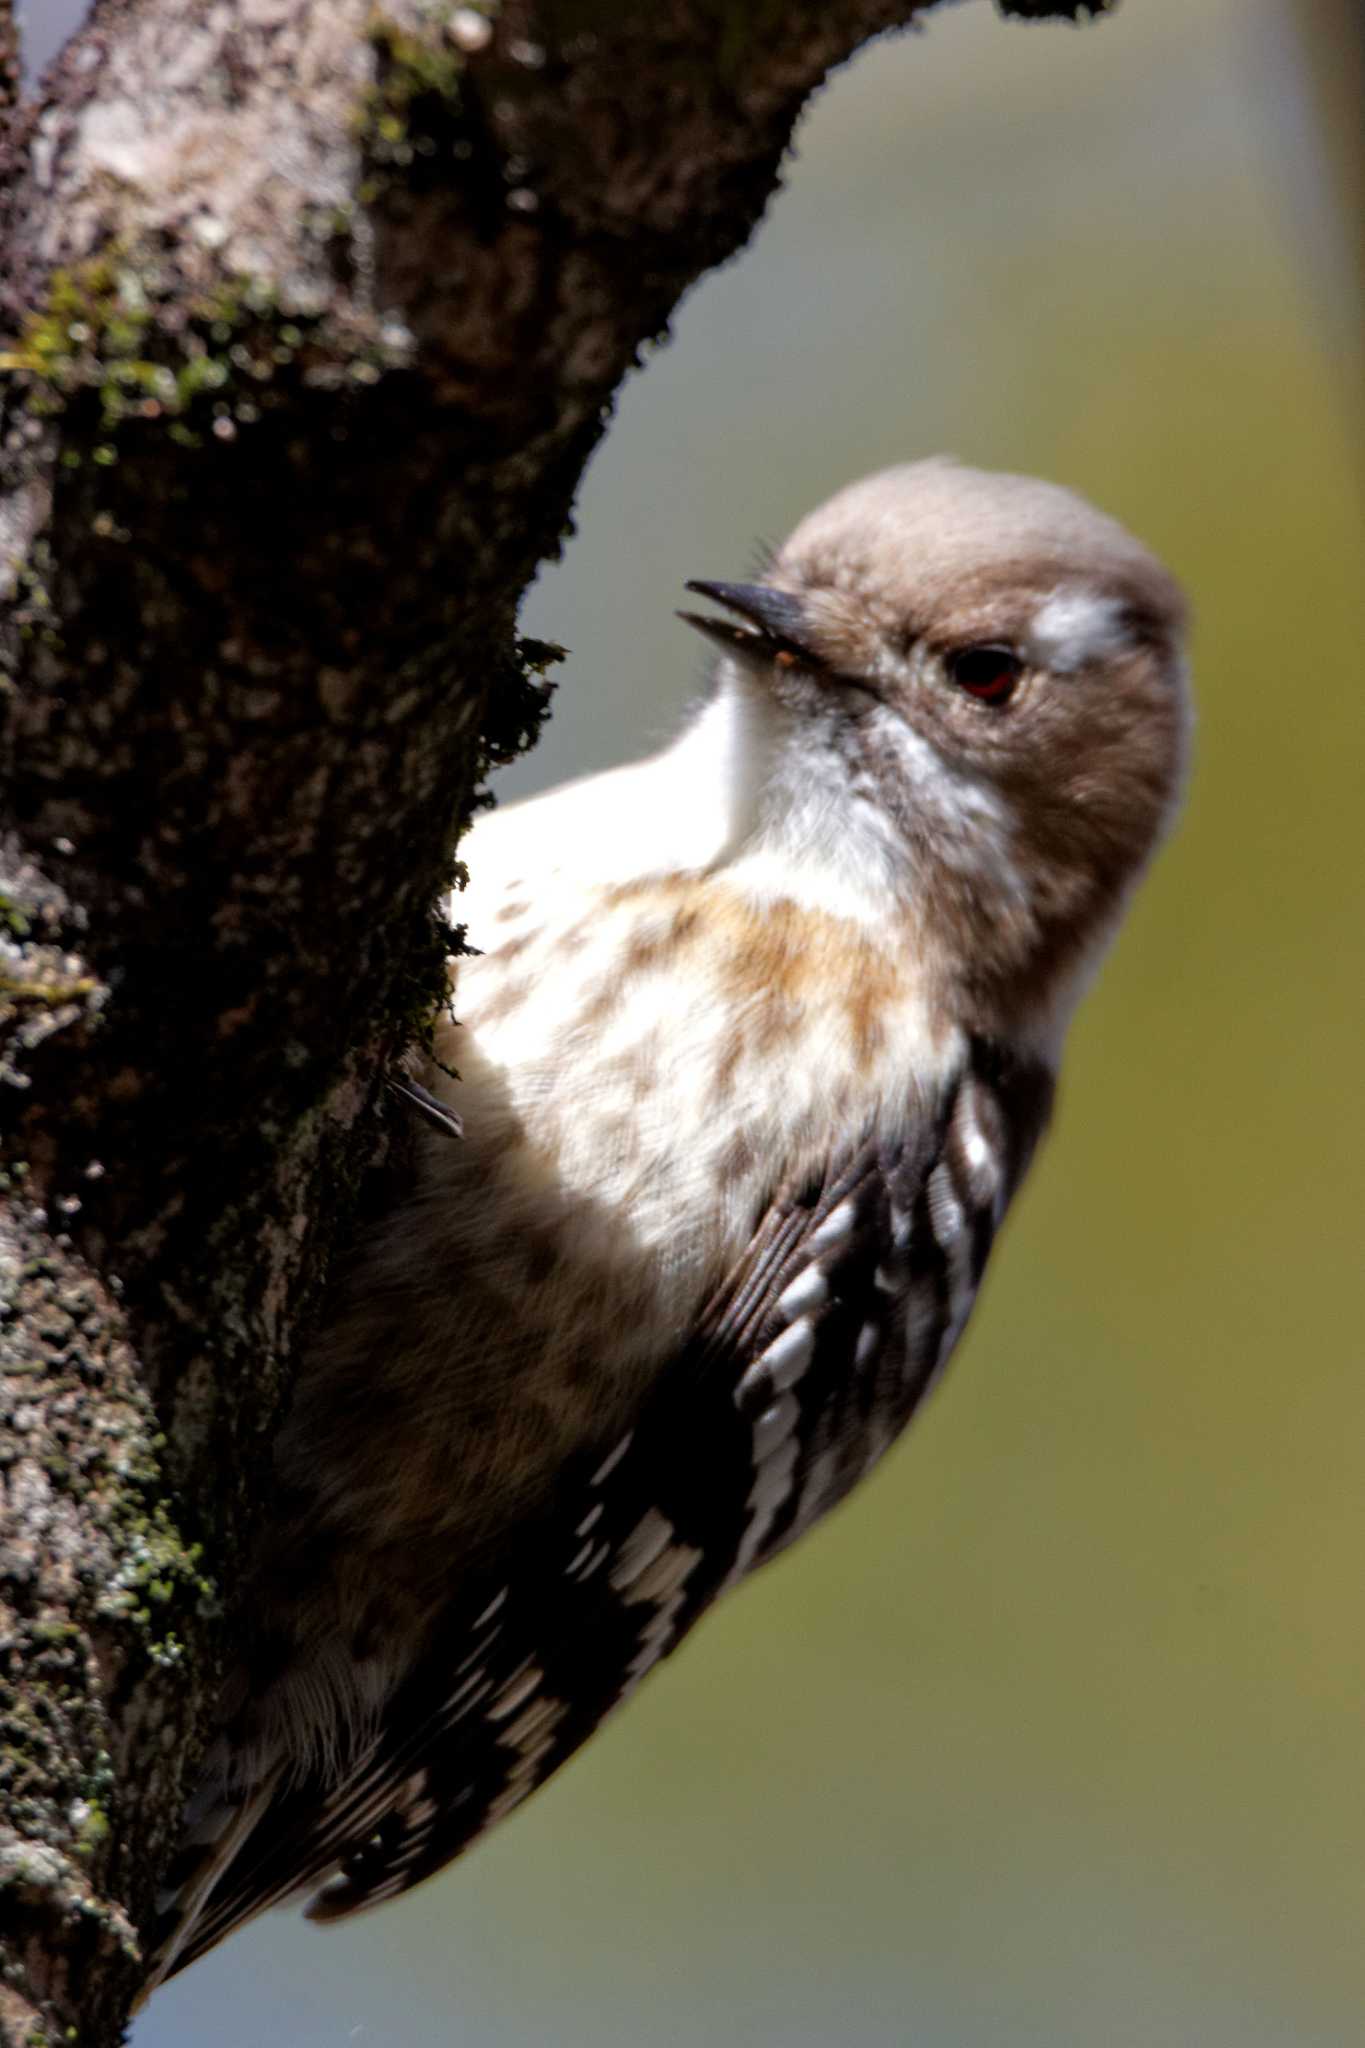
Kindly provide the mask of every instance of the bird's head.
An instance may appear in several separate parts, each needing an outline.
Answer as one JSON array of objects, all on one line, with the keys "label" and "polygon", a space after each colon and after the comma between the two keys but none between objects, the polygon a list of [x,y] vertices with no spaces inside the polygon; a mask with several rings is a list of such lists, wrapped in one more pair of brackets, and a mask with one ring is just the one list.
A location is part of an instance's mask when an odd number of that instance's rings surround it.
[{"label": "bird's head", "polygon": [[765,831],[778,836],[794,824],[807,854],[823,838],[829,857],[865,866],[869,887],[889,890],[943,974],[990,1026],[995,1013],[1059,1000],[1099,948],[1173,812],[1182,779],[1190,715],[1182,649],[1186,607],[1174,579],[1121,526],[1059,486],[934,459],[883,471],[842,491],[798,525],[759,583],[693,582],[688,586],[730,616],[682,615],[722,649],[721,686],[762,705],[771,772],[764,777]]}]

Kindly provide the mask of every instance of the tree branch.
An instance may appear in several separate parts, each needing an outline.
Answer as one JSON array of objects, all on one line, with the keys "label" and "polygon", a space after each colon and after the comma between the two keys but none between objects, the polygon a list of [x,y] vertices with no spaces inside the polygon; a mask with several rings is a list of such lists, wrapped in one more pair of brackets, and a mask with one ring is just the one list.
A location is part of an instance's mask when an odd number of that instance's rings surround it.
[{"label": "tree branch", "polygon": [[[339,1231],[402,1170],[402,1137],[381,1080],[441,1001],[450,935],[432,912],[486,768],[525,745],[542,715],[546,658],[513,631],[520,592],[566,531],[574,489],[620,380],[691,281],[739,247],[764,209],[803,98],[860,41],[915,14],[914,1],[508,0],[499,10],[371,0],[103,0],[4,141],[0,563],[4,809],[0,943],[4,1179],[0,1187],[0,1369],[9,1427],[0,1453],[1,2039],[116,2042],[140,1973],[137,1944],[214,1695],[219,1647],[276,1418]],[[12,79],[12,19],[0,0],[0,72]]]}]

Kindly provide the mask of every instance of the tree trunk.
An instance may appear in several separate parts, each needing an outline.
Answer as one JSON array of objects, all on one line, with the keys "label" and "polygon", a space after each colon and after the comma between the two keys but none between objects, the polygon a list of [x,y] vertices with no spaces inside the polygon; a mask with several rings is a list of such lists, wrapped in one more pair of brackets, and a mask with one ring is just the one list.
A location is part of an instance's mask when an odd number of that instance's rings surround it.
[{"label": "tree trunk", "polygon": [[0,2040],[117,2042],[140,1975],[138,1940],[194,1768],[271,1433],[336,1240],[401,1177],[405,1115],[383,1080],[441,1003],[452,934],[433,910],[486,770],[529,742],[544,708],[547,650],[516,638],[519,595],[567,530],[574,489],[621,380],[692,280],[740,246],[763,211],[803,98],[860,41],[919,12],[914,0],[515,0],[478,8],[423,0],[101,0],[31,106],[15,112],[10,7],[0,0],[0,412],[0,633],[4,796],[0,870],[0,1360],[6,1421],[0,1443]]}]

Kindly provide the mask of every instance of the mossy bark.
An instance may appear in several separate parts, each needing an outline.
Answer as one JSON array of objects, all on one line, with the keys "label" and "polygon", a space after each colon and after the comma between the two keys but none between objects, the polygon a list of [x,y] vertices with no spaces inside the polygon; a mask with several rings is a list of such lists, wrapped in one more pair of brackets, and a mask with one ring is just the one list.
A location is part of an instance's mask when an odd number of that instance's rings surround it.
[{"label": "mossy bark", "polygon": [[116,2042],[140,1975],[138,1942],[201,1739],[271,1435],[336,1239],[403,1168],[382,1079],[442,1001],[449,933],[432,911],[487,767],[527,743],[542,713],[547,653],[515,637],[519,595],[567,530],[574,488],[621,379],[695,277],[742,245],[774,188],[795,114],[832,63],[917,11],[912,0],[507,1],[500,7],[372,0],[101,0],[28,109],[1,122],[0,407],[0,824],[0,1370],[5,1408],[0,1450],[0,2040]]}]

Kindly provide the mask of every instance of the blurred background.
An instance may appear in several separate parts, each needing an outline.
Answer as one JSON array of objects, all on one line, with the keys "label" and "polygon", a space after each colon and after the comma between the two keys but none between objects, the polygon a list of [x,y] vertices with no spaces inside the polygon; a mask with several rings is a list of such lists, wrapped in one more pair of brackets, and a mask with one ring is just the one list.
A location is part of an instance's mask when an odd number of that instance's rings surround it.
[{"label": "blurred background", "polygon": [[[274,1915],[173,1985],[137,2025],[134,2048],[696,2047],[713,2041],[850,2048],[1343,2048],[1359,2039],[1365,1988],[1365,1379],[1360,1314],[1365,1176],[1361,842],[1365,813],[1365,607],[1358,206],[1360,17],[1343,0],[1133,0],[1094,28],[1002,23],[981,0],[862,53],[810,110],[785,191],[750,251],[685,303],[670,343],[631,384],[581,497],[578,537],[527,601],[525,627],[573,649],[544,744],[499,785],[515,794],[640,751],[670,732],[699,682],[698,643],[670,617],[687,576],[733,577],[823,495],[869,468],[936,450],[1066,481],[1123,518],[1177,569],[1197,604],[1198,759],[1188,809],[1075,1032],[1056,1132],[1011,1223],[955,1370],[912,1433],[836,1521],[716,1614],[619,1721],[474,1855],[410,1898],[332,1935]],[[30,59],[42,61],[77,8],[29,0]]]}]

